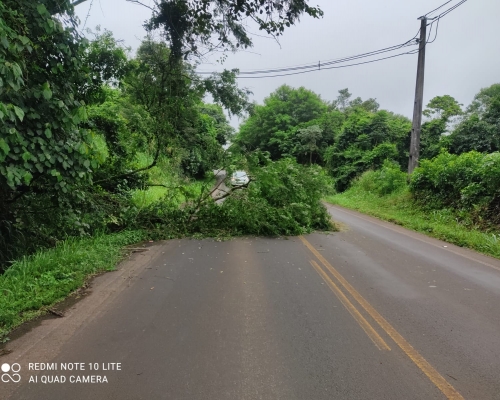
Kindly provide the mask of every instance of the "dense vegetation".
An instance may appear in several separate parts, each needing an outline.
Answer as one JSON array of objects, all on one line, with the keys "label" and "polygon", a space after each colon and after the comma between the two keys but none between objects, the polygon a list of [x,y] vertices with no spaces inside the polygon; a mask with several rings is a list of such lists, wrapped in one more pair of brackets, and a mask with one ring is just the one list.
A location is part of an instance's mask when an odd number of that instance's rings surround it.
[{"label": "dense vegetation", "polygon": [[[401,171],[398,165],[387,161],[381,169],[367,171],[354,181],[350,188],[346,191],[327,198],[329,202],[357,210],[398,224],[423,233],[461,246],[468,247],[487,254],[500,258],[500,236],[498,232],[498,214],[492,215],[488,196],[480,200],[483,206],[470,203],[463,203],[456,191],[447,196],[439,195],[440,190],[430,191],[425,188],[430,181],[440,180],[439,175],[432,173],[441,170],[447,155],[433,167],[433,161],[426,161],[426,170],[420,178],[424,179],[419,182],[413,182],[410,187],[407,182],[407,174]],[[468,168],[466,164],[470,154],[465,153],[460,156],[459,166],[449,165],[455,175],[460,169],[462,174],[461,183],[466,177]],[[487,154],[474,153],[477,157],[486,161],[491,156]],[[443,201],[446,197],[450,198],[451,202]],[[498,160],[498,152],[494,155]],[[444,180],[450,178],[449,174]],[[485,163],[483,167],[489,164]],[[496,196],[498,200],[498,191]]]},{"label": "dense vegetation", "polygon": [[[466,109],[449,95],[435,97],[427,104],[422,132],[421,165],[408,180],[406,173],[411,123],[407,118],[379,108],[376,99],[353,98],[346,88],[331,102],[304,88],[279,87],[261,105],[249,103],[249,91],[236,85],[236,69],[201,78],[196,72],[196,61],[209,51],[231,51],[252,46],[245,19],[249,15],[265,33],[278,37],[304,14],[317,18],[323,13],[305,0],[216,0],[161,0],[155,3],[155,11],[146,26],[149,32],[134,55],[107,31],[97,30],[83,38],[70,0],[5,0],[0,3],[0,265],[0,280],[0,338],[20,322],[39,312],[81,285],[88,275],[111,268],[120,256],[119,247],[141,240],[197,235],[224,236],[245,234],[292,235],[331,227],[330,219],[320,200],[334,191],[345,193],[334,200],[348,205],[375,206],[381,210],[391,204],[408,215],[421,214],[439,216],[448,228],[422,223],[407,225],[498,256],[496,236],[471,240],[450,232],[450,226],[458,224],[457,232],[471,228],[498,233],[500,221],[500,83],[481,90]],[[241,168],[249,172],[250,184],[233,188],[220,204],[214,202],[215,170],[225,169],[228,175]],[[248,115],[237,134],[229,124],[226,115]]]},{"label": "dense vegetation", "polygon": [[[208,226],[214,225],[215,213],[224,222],[232,212],[234,224],[219,229],[233,233],[294,233],[328,224],[325,212],[322,221],[318,221],[318,196],[313,193],[299,202],[300,213],[291,210],[286,200],[281,203],[264,198],[265,186],[256,172],[247,193],[240,193],[221,207],[212,207],[209,191],[214,182],[212,171],[219,168],[230,168],[237,163],[223,147],[234,132],[227,120],[224,109],[231,114],[242,114],[248,107],[248,91],[236,86],[235,71],[227,71],[204,78],[194,73],[198,55],[214,48],[212,42],[214,34],[220,35],[217,50],[251,46],[241,15],[252,15],[267,33],[278,36],[303,13],[319,18],[322,12],[303,1],[290,0],[277,4],[259,1],[231,2],[166,0],[159,2],[148,25],[149,32],[134,56],[110,32],[97,30],[87,39],[80,36],[70,0],[17,1],[7,0],[0,4],[0,205],[0,265],[7,266],[9,262],[42,247],[51,247],[69,236],[91,236],[101,232],[115,232],[127,229],[154,229],[155,235],[164,237],[205,231],[205,218]],[[256,203],[265,221],[276,219],[274,227],[249,226],[245,221],[248,204],[243,206],[237,202]],[[286,167],[296,172],[297,182],[302,182],[303,167],[287,162]],[[266,163],[265,169],[278,171],[283,166]],[[246,154],[236,160],[243,166]],[[208,94],[215,104],[204,102]],[[240,212],[230,211],[229,204]]]},{"label": "dense vegetation", "polygon": [[[432,211],[448,214],[450,221],[457,221],[465,227],[498,233],[500,225],[500,83],[481,90],[466,109],[449,95],[437,96],[431,100],[424,111],[425,120],[422,127],[420,167],[409,178],[406,173],[410,138],[411,122],[405,117],[380,109],[375,99],[363,100],[359,97],[354,99],[347,89],[340,90],[336,99],[330,102],[323,100],[316,94],[304,88],[295,89],[284,85],[267,97],[262,105],[253,105],[234,141],[234,147],[241,152],[258,149],[268,151],[274,160],[291,157],[304,165],[315,164],[322,166],[332,178],[337,192],[347,191],[345,195],[333,197],[344,205],[349,205],[349,194],[358,200],[361,192],[382,198],[398,193],[406,193],[400,199],[411,208],[421,210],[422,215],[433,215]],[[372,214],[381,205],[370,197],[363,205],[364,211],[370,211],[368,204],[373,203]]]},{"label": "dense vegetation", "polygon": [[[305,167],[291,159],[271,160],[266,152],[257,151],[237,155],[223,149],[235,134],[225,115],[243,115],[250,106],[248,99],[249,91],[236,85],[236,69],[201,77],[196,72],[197,61],[211,52],[221,53],[221,62],[227,56],[226,52],[253,46],[245,19],[251,17],[264,33],[278,37],[302,16],[321,17],[323,11],[304,0],[245,0],[236,2],[227,0],[161,0],[155,3],[151,19],[146,24],[148,34],[134,54],[108,31],[87,32],[87,38],[81,36],[73,8],[86,0],[5,0],[0,3],[0,269],[0,339],[19,323],[38,314],[80,286],[89,275],[114,267],[121,254],[120,247],[142,240],[197,235],[224,236],[246,234],[283,235],[330,228],[330,219],[320,200],[332,186],[328,177],[317,167]],[[232,188],[221,203],[215,204],[214,170],[225,169],[228,177],[236,169],[244,169],[252,176],[249,184]]]},{"label": "dense vegetation", "polygon": [[242,125],[234,143],[240,149],[246,151],[257,149],[268,151],[273,159],[292,156],[304,164],[315,163],[324,166],[334,178],[337,191],[348,187],[351,180],[369,168],[379,168],[385,159],[393,159],[403,165],[407,160],[411,122],[405,117],[380,109],[375,99],[362,100],[358,98],[351,100],[351,95],[347,89],[341,90],[336,100],[330,103],[324,101],[316,94],[304,88],[294,89],[288,86],[281,86],[264,101],[264,105],[255,105],[251,108],[249,117]]}]

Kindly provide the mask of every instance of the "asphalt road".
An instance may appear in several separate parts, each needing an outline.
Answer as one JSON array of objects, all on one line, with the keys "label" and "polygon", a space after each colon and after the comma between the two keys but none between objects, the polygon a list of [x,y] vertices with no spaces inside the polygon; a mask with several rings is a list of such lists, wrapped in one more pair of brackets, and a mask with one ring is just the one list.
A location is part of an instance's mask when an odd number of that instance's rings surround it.
[{"label": "asphalt road", "polygon": [[[47,320],[9,345],[12,353],[0,358],[1,363],[20,363],[21,383],[0,383],[0,398],[21,399],[170,399],[175,400],[292,399],[500,399],[500,261],[459,248],[347,210],[330,207],[334,219],[342,223],[343,232],[277,239],[241,238],[223,242],[212,240],[175,240],[155,244],[146,251],[135,254],[116,271],[97,278],[89,295],[66,311],[66,317]],[[69,383],[70,379],[91,375],[105,376],[108,383]],[[29,363],[57,363],[58,371],[29,371]],[[60,371],[61,362],[84,363],[85,371]],[[55,377],[65,376],[66,383],[47,383]],[[109,370],[110,363],[120,363],[120,370]],[[100,368],[91,372],[89,363]]]}]

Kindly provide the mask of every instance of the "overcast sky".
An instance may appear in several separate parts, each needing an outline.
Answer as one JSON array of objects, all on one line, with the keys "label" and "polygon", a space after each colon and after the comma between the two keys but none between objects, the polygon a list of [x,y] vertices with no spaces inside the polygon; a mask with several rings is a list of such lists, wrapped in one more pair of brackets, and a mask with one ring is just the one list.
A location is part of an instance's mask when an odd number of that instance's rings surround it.
[{"label": "overcast sky", "polygon": [[[312,63],[354,55],[402,43],[414,36],[421,25],[417,18],[442,4],[446,0],[312,0],[309,5],[319,5],[325,14],[321,20],[305,17],[295,26],[286,31],[278,44],[275,40],[253,36],[254,46],[250,52],[229,53],[224,68],[237,68],[241,70],[266,69]],[[469,0],[441,20],[436,41],[427,46],[424,97],[424,105],[434,96],[448,94],[454,97],[461,103],[468,105],[479,89],[500,82],[500,23],[500,0]],[[253,93],[252,99],[260,103],[274,90],[282,84],[298,87],[303,86],[321,95],[323,99],[330,101],[336,98],[338,90],[348,87],[353,97],[376,98],[382,108],[411,117],[413,108],[417,59],[416,53],[370,64],[342,69],[325,70],[301,75],[261,79],[239,79],[240,85],[249,88]],[[123,39],[125,43],[135,49],[145,33],[142,24],[150,15],[149,9],[120,0],[94,0],[86,25],[90,29],[98,25],[113,31],[116,38]],[[83,24],[89,12],[91,0],[77,7],[77,13]],[[212,58],[211,63],[200,64],[199,70],[209,71],[222,69]],[[150,0],[143,0],[145,4],[151,4]],[[459,1],[455,0],[445,9]]]}]

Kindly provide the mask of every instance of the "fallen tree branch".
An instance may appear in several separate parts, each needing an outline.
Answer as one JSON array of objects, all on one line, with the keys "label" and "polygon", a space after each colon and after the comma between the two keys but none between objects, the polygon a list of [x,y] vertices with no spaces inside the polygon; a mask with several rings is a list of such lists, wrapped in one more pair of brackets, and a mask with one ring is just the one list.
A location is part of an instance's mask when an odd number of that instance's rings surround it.
[{"label": "fallen tree branch", "polygon": [[[193,221],[194,215],[199,209],[202,203],[207,199],[212,196],[212,195],[219,187],[224,181],[226,179],[221,179],[207,195],[203,196],[204,191],[206,186],[203,187],[197,203],[190,215],[189,217],[189,221]],[[219,174],[224,170],[220,169],[215,175],[216,179]]]},{"label": "fallen tree branch", "polygon": [[248,186],[252,181],[250,178],[249,182],[243,185],[239,185],[232,188],[229,192],[225,192],[225,194],[219,197],[215,198],[214,197],[214,201],[217,201],[225,198],[231,195],[234,191],[246,188],[248,188]]},{"label": "fallen tree branch", "polygon": [[157,141],[157,148],[153,162],[148,166],[146,167],[140,168],[136,170],[122,174],[111,177],[106,179],[102,179],[92,183],[96,184],[103,183],[101,182],[106,182],[118,179],[127,178],[125,177],[131,176],[140,172],[148,170],[154,167],[157,163],[159,158],[161,145],[160,144],[160,139],[158,134],[156,135]]}]

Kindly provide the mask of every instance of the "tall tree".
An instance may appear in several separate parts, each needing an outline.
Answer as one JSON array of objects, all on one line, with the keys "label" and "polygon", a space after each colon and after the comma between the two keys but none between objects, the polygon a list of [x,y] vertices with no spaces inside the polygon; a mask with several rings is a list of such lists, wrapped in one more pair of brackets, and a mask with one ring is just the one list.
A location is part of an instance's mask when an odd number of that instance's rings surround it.
[{"label": "tall tree", "polygon": [[421,146],[420,150],[422,159],[429,159],[438,155],[442,147],[448,146],[445,142],[449,139],[442,141],[444,135],[447,131],[451,118],[463,115],[462,105],[450,95],[444,95],[442,96],[437,96],[431,99],[423,113],[429,120],[422,124],[421,137]]},{"label": "tall tree", "polygon": [[334,108],[338,108],[341,111],[345,111],[348,107],[350,104],[350,99],[352,95],[347,88],[338,91],[339,95],[338,95],[336,100],[333,101],[333,104]]},{"label": "tall tree", "polygon": [[257,148],[270,152],[273,159],[278,159],[285,153],[289,152],[294,146],[293,137],[297,134],[295,129],[303,124],[321,117],[327,110],[327,105],[317,94],[302,87],[295,89],[284,84],[264,100],[264,105],[255,105],[251,114],[248,118],[240,127],[240,131],[236,138],[238,145],[248,150],[252,150]]},{"label": "tall tree", "polygon": [[297,135],[302,144],[302,149],[306,154],[309,153],[309,165],[312,165],[312,161],[313,153],[317,152],[319,148],[318,143],[322,137],[322,132],[321,128],[317,125],[313,125],[306,128],[299,129]]},{"label": "tall tree", "polygon": [[449,143],[449,152],[457,154],[474,150],[481,152],[492,152],[500,150],[500,84],[494,84],[489,87],[481,89],[479,93],[475,96],[473,101],[466,111],[466,114],[461,122],[447,139]]},{"label": "tall tree", "polygon": [[481,115],[486,112],[490,105],[492,101],[496,99],[500,99],[500,83],[496,83],[486,88],[482,88],[475,96],[474,99],[467,109],[467,113],[471,114],[475,113]]},{"label": "tall tree", "polygon": [[337,190],[345,190],[354,178],[368,169],[380,167],[386,159],[392,160],[404,165],[407,160],[407,145],[411,123],[406,117],[398,116],[384,110],[372,113],[361,107],[355,107],[349,112],[333,145],[328,147],[324,153],[326,167],[334,177]]},{"label": "tall tree", "polygon": [[450,117],[461,115],[463,112],[460,104],[452,96],[448,95],[441,96],[437,96],[431,99],[423,113],[427,117],[433,119],[437,118],[442,119],[446,122],[448,121]]},{"label": "tall tree", "polygon": [[210,116],[214,121],[217,132],[217,141],[222,145],[226,145],[228,141],[230,141],[234,134],[235,130],[229,123],[225,114],[221,106],[216,104],[211,104],[203,103],[199,108],[200,113],[206,115]]},{"label": "tall tree", "polygon": [[2,0],[0,4],[0,70],[2,75],[0,81],[0,263],[13,256],[11,245],[14,237],[25,238],[23,230],[29,221],[35,229],[30,231],[27,240],[16,248],[30,248],[39,236],[45,235],[41,215],[55,221],[57,213],[49,211],[58,207],[65,210],[67,216],[74,208],[66,202],[68,195],[81,195],[78,186],[91,181],[93,172],[98,166],[99,162],[91,135],[79,124],[86,119],[85,100],[92,98],[93,82],[89,77],[95,75],[97,80],[102,78],[83,62],[88,49],[87,42],[78,35],[73,9],[67,1],[47,0]]},{"label": "tall tree", "polygon": [[248,30],[247,18],[253,19],[260,29],[273,36],[280,36],[286,28],[294,24],[302,14],[306,14],[316,18],[321,17],[324,13],[317,7],[308,6],[308,0],[284,0],[280,1],[266,0],[159,0],[150,23],[150,27],[163,29],[170,44],[173,59],[187,58],[191,55],[201,55],[215,49],[221,49],[235,50],[241,47],[245,48],[253,46]]}]

